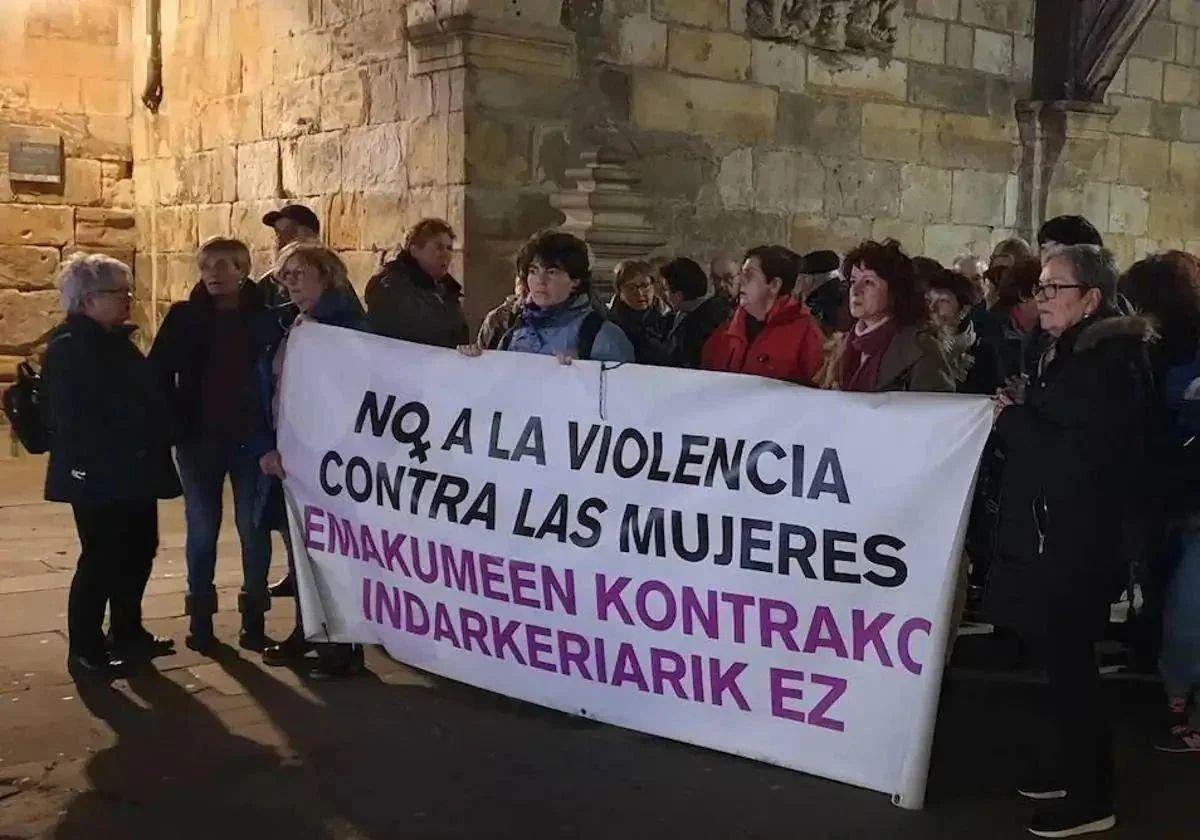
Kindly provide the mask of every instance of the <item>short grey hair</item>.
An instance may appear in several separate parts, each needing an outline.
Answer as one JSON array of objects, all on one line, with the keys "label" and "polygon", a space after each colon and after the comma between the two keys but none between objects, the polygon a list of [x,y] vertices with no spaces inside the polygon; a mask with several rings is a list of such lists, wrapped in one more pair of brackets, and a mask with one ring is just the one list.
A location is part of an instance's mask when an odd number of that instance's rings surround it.
[{"label": "short grey hair", "polygon": [[58,279],[62,309],[69,314],[82,313],[88,296],[102,290],[112,289],[123,283],[131,286],[132,281],[130,269],[120,261],[104,254],[76,254],[67,260],[60,269]]},{"label": "short grey hair", "polygon": [[1112,252],[1100,246],[1089,244],[1055,245],[1044,253],[1042,261],[1043,265],[1055,260],[1063,261],[1070,266],[1076,282],[1100,291],[1104,302],[1110,305],[1115,305],[1119,273]]}]

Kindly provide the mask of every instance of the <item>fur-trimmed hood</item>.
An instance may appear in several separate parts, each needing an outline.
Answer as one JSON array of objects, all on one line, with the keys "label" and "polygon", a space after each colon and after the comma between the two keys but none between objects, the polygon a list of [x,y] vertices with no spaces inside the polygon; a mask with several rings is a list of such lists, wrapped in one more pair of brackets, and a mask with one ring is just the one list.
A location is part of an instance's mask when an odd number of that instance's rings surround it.
[{"label": "fur-trimmed hood", "polygon": [[1115,339],[1128,338],[1137,339],[1148,344],[1158,340],[1159,334],[1152,319],[1139,315],[1105,317],[1083,328],[1074,344],[1075,352],[1083,352],[1097,347],[1103,342]]}]

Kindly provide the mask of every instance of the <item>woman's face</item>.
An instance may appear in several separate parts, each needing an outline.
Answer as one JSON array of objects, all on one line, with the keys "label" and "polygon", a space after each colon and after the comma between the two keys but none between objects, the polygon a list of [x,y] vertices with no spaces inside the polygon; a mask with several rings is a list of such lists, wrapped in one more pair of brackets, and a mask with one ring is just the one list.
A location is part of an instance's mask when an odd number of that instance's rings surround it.
[{"label": "woman's face", "polygon": [[443,233],[431,237],[419,245],[414,244],[410,248],[410,252],[422,269],[436,281],[446,276],[449,272],[453,256],[453,240],[449,234]]},{"label": "woman's face", "polygon": [[875,271],[861,266],[854,266],[851,271],[850,280],[849,309],[853,318],[873,324],[892,313],[887,281],[879,276]]},{"label": "woman's face", "polygon": [[133,294],[129,279],[125,279],[111,286],[93,291],[85,297],[83,312],[102,326],[111,329],[126,323],[130,319]]},{"label": "woman's face", "polygon": [[654,289],[650,276],[640,275],[630,279],[621,286],[619,292],[620,298],[625,305],[636,311],[644,311],[649,309],[654,299]]},{"label": "woman's face", "polygon": [[1075,276],[1071,265],[1062,259],[1051,259],[1043,266],[1038,287],[1035,291],[1040,327],[1056,338],[1095,312],[1099,308],[1100,296],[1099,290],[1086,288]]},{"label": "woman's face", "polygon": [[739,301],[749,315],[759,320],[764,320],[775,304],[779,294],[780,284],[766,277],[758,257],[750,257],[743,264],[740,279]]},{"label": "woman's face", "polygon": [[303,314],[312,310],[325,291],[325,285],[318,269],[299,256],[292,256],[283,265],[280,272],[280,279],[288,293],[291,300]]},{"label": "woman's face", "polygon": [[547,308],[563,304],[574,295],[580,282],[571,278],[565,270],[556,266],[544,266],[540,260],[536,259],[530,263],[528,278],[528,301],[541,308]]},{"label": "woman's face", "polygon": [[230,255],[218,253],[206,256],[200,266],[201,279],[210,296],[217,298],[236,296],[239,291],[242,280],[246,278],[247,273],[239,267],[234,259]]},{"label": "woman's face", "polygon": [[927,294],[927,301],[931,318],[936,325],[948,328],[957,328],[961,322],[965,313],[964,309],[952,293],[942,289],[931,289]]}]

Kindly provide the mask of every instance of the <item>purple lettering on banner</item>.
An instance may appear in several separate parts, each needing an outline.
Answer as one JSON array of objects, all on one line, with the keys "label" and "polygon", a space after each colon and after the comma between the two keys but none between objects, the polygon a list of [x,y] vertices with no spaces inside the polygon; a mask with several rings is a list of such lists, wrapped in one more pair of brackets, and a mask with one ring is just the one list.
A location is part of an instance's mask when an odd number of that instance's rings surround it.
[{"label": "purple lettering on banner", "polygon": [[555,595],[565,614],[573,616],[577,615],[576,594],[574,575],[574,570],[569,568],[562,570],[563,580],[559,580],[555,568],[544,564],[541,568],[542,578],[542,587],[544,595],[544,609],[551,612],[555,612]]},{"label": "purple lettering on banner", "polygon": [[915,632],[923,632],[928,636],[933,628],[931,622],[924,618],[914,617],[904,622],[899,631],[898,638],[898,647],[897,654],[904,668],[914,675],[920,675],[923,669],[923,665],[919,663],[911,656],[910,643],[911,635]]},{"label": "purple lettering on banner", "polygon": [[692,696],[695,701],[704,703],[706,696],[704,685],[704,674],[703,661],[700,655],[692,654],[689,657],[690,665],[689,672],[691,676],[692,686]]},{"label": "purple lettering on banner", "polygon": [[505,660],[504,652],[506,648],[518,664],[525,666],[526,662],[514,639],[515,635],[522,625],[520,621],[508,621],[502,630],[500,626],[500,620],[495,616],[491,616],[490,620],[493,642],[496,653],[496,659]]},{"label": "purple lettering on banner", "polygon": [[538,637],[550,638],[552,630],[543,626],[526,624],[526,632],[529,663],[531,667],[548,672],[555,672],[554,662],[539,658],[544,654],[549,654],[553,652],[553,647],[545,641],[541,641]]},{"label": "purple lettering on banner", "polygon": [[621,620],[627,625],[633,625],[631,614],[622,599],[622,592],[631,581],[631,577],[625,576],[619,577],[609,586],[606,577],[603,573],[596,573],[596,613],[598,618],[603,621],[607,621],[610,606],[616,610]]},{"label": "purple lettering on banner", "polygon": [[[422,600],[412,592],[403,591],[404,609],[406,615],[405,630],[414,635],[427,635],[430,629],[430,620],[428,612]],[[419,610],[420,623],[413,619]]]},{"label": "purple lettering on banner", "polygon": [[504,582],[503,574],[495,568],[503,565],[503,558],[487,554],[479,554],[479,560],[481,565],[482,587],[483,596],[490,599],[508,602],[510,597],[504,591],[495,589],[493,585]]},{"label": "purple lettering on banner", "polygon": [[683,657],[674,651],[651,647],[650,652],[650,666],[653,693],[660,695],[664,693],[663,688],[664,684],[669,684],[675,695],[681,699],[690,699],[682,684],[688,668]]},{"label": "purple lettering on banner", "polygon": [[754,604],[754,597],[738,593],[725,592],[721,594],[721,599],[733,607],[734,615],[734,641],[739,644],[744,644],[746,639],[746,609]]},{"label": "purple lettering on banner", "polygon": [[357,542],[354,536],[354,527],[348,519],[330,516],[328,520],[330,528],[330,541],[328,550],[332,553],[337,553],[344,557],[359,559],[360,555]]},{"label": "purple lettering on banner", "polygon": [[819,649],[824,648],[832,650],[840,658],[846,658],[848,654],[844,641],[831,610],[825,606],[817,606],[814,610],[807,637],[804,645],[803,652],[809,655]]},{"label": "purple lettering on banner", "polygon": [[305,532],[304,543],[307,548],[318,550],[325,550],[324,545],[316,542],[313,535],[324,533],[324,525],[319,521],[319,517],[324,513],[321,509],[314,506],[306,506],[304,511],[305,527]]},{"label": "purple lettering on banner", "polygon": [[[762,597],[760,601],[760,638],[762,646],[768,648],[773,647],[772,636],[777,634],[786,649],[799,653],[800,649],[795,639],[794,632],[798,626],[799,618],[795,607],[789,602]],[[776,612],[783,614],[778,618],[774,617]]]},{"label": "purple lettering on banner", "polygon": [[642,669],[635,650],[632,645],[623,641],[619,646],[618,652],[614,666],[611,685],[615,687],[627,682],[633,682],[644,692],[649,691]]},{"label": "purple lettering on banner", "polygon": [[434,607],[434,627],[433,640],[436,642],[447,638],[454,647],[461,649],[461,644],[453,628],[448,609],[444,603],[437,601]]},{"label": "purple lettering on banner", "polygon": [[769,672],[769,679],[772,716],[802,723],[806,722],[806,717],[803,712],[790,708],[786,704],[787,700],[803,700],[803,688],[791,687],[790,683],[804,683],[804,672],[781,668],[771,668]]},{"label": "purple lettering on banner", "polygon": [[[675,622],[677,611],[674,594],[668,585],[658,580],[646,580],[637,589],[635,603],[639,618],[647,627],[659,631],[668,630]],[[654,593],[660,595],[663,602],[663,616],[659,618],[652,617],[648,603],[649,595]]]},{"label": "purple lettering on banner", "polygon": [[368,620],[372,619],[371,604],[372,579],[364,577],[362,581],[362,616]]},{"label": "purple lettering on banner", "polygon": [[[410,553],[416,575],[422,582],[430,584],[437,582],[439,577],[437,550],[436,544],[431,540],[426,541],[427,550],[423,552],[419,550],[419,539],[413,535],[410,539]],[[428,560],[428,570],[422,568],[422,557]]]},{"label": "purple lettering on banner", "polygon": [[407,538],[406,534],[398,534],[392,537],[387,530],[382,530],[382,540],[384,547],[384,561],[388,569],[394,571],[397,565],[404,575],[411,578],[411,574],[404,561],[401,551],[402,545]]},{"label": "purple lettering on banner", "polygon": [[559,664],[559,671],[564,675],[570,676],[573,664],[581,676],[589,681],[593,679],[588,667],[589,651],[590,646],[587,638],[579,634],[568,631],[559,631],[558,636]]},{"label": "purple lettering on banner", "polygon": [[841,678],[812,673],[810,677],[810,682],[815,685],[827,687],[829,691],[813,707],[808,716],[808,721],[810,725],[828,729],[839,732],[843,732],[845,728],[844,722],[825,715],[832,707],[846,692],[848,685],[847,680]]},{"label": "purple lettering on banner", "polygon": [[492,655],[488,648],[486,639],[487,635],[487,622],[482,613],[460,607],[459,612],[462,641],[464,648],[469,651],[473,650],[473,642],[478,645],[480,652],[488,657]]},{"label": "purple lettering on banner", "polygon": [[597,681],[603,683],[607,684],[609,675],[606,654],[606,644],[604,638],[596,637],[594,641],[595,643],[595,654],[597,677]]},{"label": "purple lettering on banner", "polygon": [[736,704],[742,711],[750,711],[750,707],[737,681],[749,665],[741,662],[736,662],[722,672],[720,659],[710,658],[709,665],[710,691],[713,705],[723,706],[723,695],[728,692]]},{"label": "purple lettering on banner", "polygon": [[719,639],[719,610],[718,593],[711,589],[705,591],[706,603],[702,604],[693,587],[684,585],[681,590],[682,629],[684,634],[690,636],[695,634],[695,624],[698,623],[705,636],[711,640]]},{"label": "purple lettering on banner", "polygon": [[392,627],[398,630],[403,629],[401,602],[401,591],[395,587],[390,588],[391,597],[389,597],[389,587],[381,582],[376,582],[375,589],[375,622],[382,624],[385,614]]},{"label": "purple lettering on banner", "polygon": [[374,540],[368,527],[364,525],[360,529],[360,540],[362,551],[362,558],[363,562],[374,562],[379,568],[384,568],[384,564],[375,544]]},{"label": "purple lettering on banner", "polygon": [[526,589],[536,591],[536,581],[533,575],[535,567],[531,562],[519,560],[510,559],[508,565],[510,582],[512,594],[512,603],[524,606],[538,608],[542,605],[535,599],[525,597],[523,593]]},{"label": "purple lettering on banner", "polygon": [[886,612],[878,614],[870,623],[864,625],[865,615],[864,610],[854,609],[852,613],[853,658],[857,661],[864,661],[866,649],[868,645],[872,647],[880,663],[885,667],[894,667],[893,662],[883,638],[883,632],[895,616]]},{"label": "purple lettering on banner", "polygon": [[459,554],[460,559],[456,561],[454,550],[451,546],[443,544],[441,548],[441,556],[445,585],[452,586],[460,591],[468,591],[472,594],[478,594],[478,583],[474,552],[467,550],[461,550]]}]

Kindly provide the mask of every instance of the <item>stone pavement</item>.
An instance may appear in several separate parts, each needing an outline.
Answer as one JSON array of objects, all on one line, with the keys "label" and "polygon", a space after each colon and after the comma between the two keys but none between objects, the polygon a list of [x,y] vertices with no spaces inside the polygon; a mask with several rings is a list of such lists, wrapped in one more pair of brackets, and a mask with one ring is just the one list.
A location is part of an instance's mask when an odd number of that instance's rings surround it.
[{"label": "stone pavement", "polygon": [[[372,650],[368,655],[371,676],[335,684],[310,683],[289,670],[264,668],[255,656],[230,648],[212,661],[184,649],[182,505],[162,505],[162,545],[146,600],[148,623],[155,633],[173,635],[181,652],[112,687],[82,691],[65,675],[65,603],[77,548],[68,507],[41,503],[41,459],[0,460],[0,839],[37,837],[144,840],[206,838],[641,838],[672,834],[702,838],[1020,838],[1031,807],[1010,792],[1019,767],[1019,731],[1028,726],[1032,685],[1020,676],[958,670],[950,675],[943,694],[927,809],[916,814],[893,808],[883,795],[545,710],[415,672]],[[1122,826],[1111,838],[1194,838],[1200,835],[1200,757],[1157,754],[1147,745],[1159,722],[1159,690],[1152,682],[1118,681],[1110,685],[1117,706]],[[237,556],[229,527],[221,551],[219,630],[227,640],[236,638]],[[270,626],[278,636],[290,628],[290,604],[272,610]]]}]

